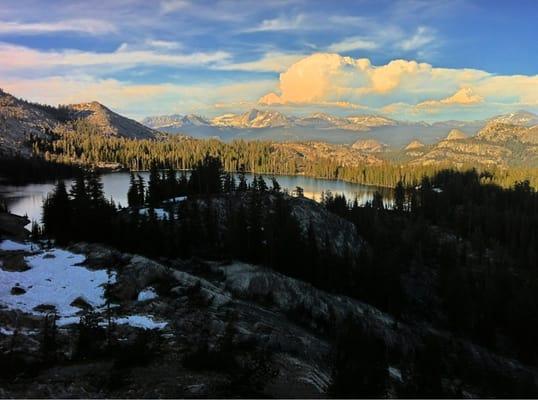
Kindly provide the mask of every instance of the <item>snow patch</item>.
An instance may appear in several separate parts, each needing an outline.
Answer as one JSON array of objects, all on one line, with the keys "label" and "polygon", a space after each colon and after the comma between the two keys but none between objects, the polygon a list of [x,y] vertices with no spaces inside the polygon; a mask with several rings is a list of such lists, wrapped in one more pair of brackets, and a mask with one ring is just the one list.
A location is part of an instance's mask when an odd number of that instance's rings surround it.
[{"label": "snow patch", "polygon": [[390,366],[389,365],[388,370],[389,374],[391,378],[400,381],[398,382],[403,382],[403,377],[402,379],[401,371],[397,368]]},{"label": "snow patch", "polygon": [[29,252],[37,250],[39,248],[36,244],[30,243],[20,243],[9,240],[5,240],[0,243],[0,250],[5,251],[24,251]]},{"label": "snow patch", "polygon": [[154,299],[158,297],[158,296],[154,288],[150,287],[141,291],[138,295],[137,301],[145,301]]},{"label": "snow patch", "polygon": [[[58,249],[53,249],[36,255],[25,257],[25,261],[30,269],[20,272],[13,272],[0,270],[0,304],[10,309],[16,309],[40,316],[44,313],[33,309],[41,305],[53,306],[59,317],[67,317],[75,315],[80,309],[70,305],[76,298],[81,297],[89,304],[95,308],[101,307],[105,304],[104,293],[104,284],[115,282],[115,273],[110,274],[105,270],[97,270],[93,271],[81,266],[76,266],[85,260],[85,256]],[[10,289],[16,285],[27,291],[23,295],[12,295]]]},{"label": "snow patch", "polygon": [[177,197],[165,200],[166,203],[179,203],[187,200],[187,196],[180,196],[178,197]]},{"label": "snow patch", "polygon": [[139,328],[148,329],[161,329],[166,328],[167,322],[158,322],[154,320],[149,316],[137,315],[130,315],[132,316],[121,317],[114,320],[115,324],[124,324]]},{"label": "snow patch", "polygon": [[77,324],[80,322],[80,316],[70,316],[68,317],[59,317],[61,318],[57,319],[56,324],[58,327],[63,327],[68,325]]},{"label": "snow patch", "polygon": [[2,327],[0,327],[0,334],[3,335],[10,336],[14,334],[14,330],[9,329]]},{"label": "snow patch", "polygon": [[[166,218],[167,220],[169,217],[169,213],[163,209],[161,208],[155,208],[154,211],[157,219],[161,219],[162,220]],[[138,211],[140,215],[149,216],[150,212],[150,209],[146,208],[142,208]]]},{"label": "snow patch", "polygon": [[[166,328],[167,322],[158,322],[154,320],[149,316],[137,315],[132,315],[130,316],[116,317],[112,318],[112,322],[119,325],[127,325],[138,328],[149,329],[161,329]],[[71,316],[67,317],[63,317],[58,319],[57,324],[58,327],[63,327],[68,325],[77,324],[80,322],[80,316]],[[103,321],[98,324],[102,326],[106,325],[106,322]]]}]

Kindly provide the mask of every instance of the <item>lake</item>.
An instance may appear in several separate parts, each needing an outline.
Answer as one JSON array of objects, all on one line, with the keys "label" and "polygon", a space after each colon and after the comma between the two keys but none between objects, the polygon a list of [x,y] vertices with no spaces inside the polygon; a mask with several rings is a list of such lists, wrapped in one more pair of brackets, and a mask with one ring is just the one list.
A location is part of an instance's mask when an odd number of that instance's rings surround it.
[{"label": "lake", "polygon": [[[280,175],[275,177],[283,189],[287,189],[291,193],[298,186],[303,188],[305,197],[319,201],[322,192],[330,191],[334,194],[343,194],[352,201],[356,196],[361,205],[372,199],[375,191],[379,191],[383,194],[387,206],[392,205],[392,190],[390,189],[332,180],[313,178],[309,177]],[[7,203],[9,210],[13,213],[22,216],[26,214],[31,221],[40,221],[42,212],[42,201],[54,188],[55,182],[31,184],[20,186],[0,186],[0,195]],[[127,206],[127,193],[131,174],[127,172],[112,172],[101,175],[106,197],[113,200],[118,205]],[[263,175],[269,187],[271,186],[270,175]],[[140,172],[141,176],[147,181],[149,172]],[[251,181],[254,175],[246,174],[247,181]],[[66,186],[70,187],[72,180],[65,180]]]}]

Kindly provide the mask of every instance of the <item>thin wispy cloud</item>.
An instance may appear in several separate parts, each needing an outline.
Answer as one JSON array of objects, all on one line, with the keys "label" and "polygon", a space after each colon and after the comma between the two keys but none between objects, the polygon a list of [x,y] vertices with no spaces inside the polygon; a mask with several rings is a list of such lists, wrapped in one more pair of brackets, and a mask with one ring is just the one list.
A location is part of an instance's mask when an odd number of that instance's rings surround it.
[{"label": "thin wispy cloud", "polygon": [[117,50],[110,52],[93,52],[68,49],[60,51],[43,51],[5,43],[0,43],[0,58],[5,61],[0,65],[0,71],[15,73],[26,70],[42,70],[48,68],[56,68],[107,67],[113,69],[131,68],[144,65],[181,67],[188,66],[197,66],[223,62],[230,59],[230,54],[224,51],[185,53],[164,53],[151,50],[131,50],[127,44],[122,44]]},{"label": "thin wispy cloud", "polygon": [[264,54],[261,58],[252,61],[240,62],[222,63],[213,67],[213,69],[221,70],[236,71],[263,72],[283,72],[293,64],[305,56],[304,54],[289,54],[277,52],[269,52]]},{"label": "thin wispy cloud", "polygon": [[166,0],[161,2],[160,6],[163,13],[169,13],[184,9],[188,7],[189,7],[190,3],[186,0]]},{"label": "thin wispy cloud", "polygon": [[350,37],[338,42],[332,44],[328,47],[328,51],[340,53],[341,52],[346,52],[356,50],[373,50],[378,48],[379,44],[372,40],[358,36]]},{"label": "thin wispy cloud", "polygon": [[116,31],[116,27],[111,23],[106,21],[91,19],[72,19],[53,22],[22,22],[0,21],[0,34],[34,35],[61,32],[73,32],[84,33],[93,35],[108,34]]},{"label": "thin wispy cloud", "polygon": [[284,16],[276,18],[263,20],[260,24],[254,27],[248,28],[243,31],[246,32],[253,32],[276,31],[286,31],[302,29],[315,29],[313,25],[309,24],[308,21],[307,16],[303,14],[299,14],[293,17]]},{"label": "thin wispy cloud", "polygon": [[403,50],[407,51],[416,50],[421,48],[435,41],[435,32],[431,29],[427,27],[420,26],[412,36],[400,42],[399,45]]}]

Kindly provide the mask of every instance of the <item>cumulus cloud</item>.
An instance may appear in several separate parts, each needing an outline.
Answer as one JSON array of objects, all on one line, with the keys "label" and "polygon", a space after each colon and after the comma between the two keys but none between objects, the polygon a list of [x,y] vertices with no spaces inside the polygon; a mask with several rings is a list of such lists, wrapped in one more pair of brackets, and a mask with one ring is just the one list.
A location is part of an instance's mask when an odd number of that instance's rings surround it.
[{"label": "cumulus cloud", "polygon": [[384,65],[374,66],[368,59],[347,57],[329,53],[317,53],[299,60],[280,74],[278,88],[261,97],[258,102],[268,105],[341,103],[346,104],[361,104],[388,113],[413,113],[442,108],[480,106],[492,108],[517,104],[538,105],[538,76],[497,76],[481,70],[440,68],[410,60],[394,60]]}]

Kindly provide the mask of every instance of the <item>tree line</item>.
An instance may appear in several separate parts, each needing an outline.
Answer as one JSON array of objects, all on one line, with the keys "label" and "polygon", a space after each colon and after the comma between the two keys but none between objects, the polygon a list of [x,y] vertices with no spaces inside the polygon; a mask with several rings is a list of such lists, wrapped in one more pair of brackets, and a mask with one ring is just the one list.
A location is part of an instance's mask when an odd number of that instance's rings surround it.
[{"label": "tree line", "polygon": [[[101,135],[96,127],[85,121],[74,120],[71,128],[55,134],[53,140],[35,138],[33,142],[33,152],[47,159],[65,163],[77,163],[93,166],[103,163],[117,163],[133,171],[148,170],[155,164],[164,169],[175,169],[179,170],[192,169],[207,153],[220,159],[226,171],[237,171],[243,166],[247,171],[258,174],[301,174],[319,178],[336,179],[363,184],[393,187],[401,180],[406,184],[418,184],[424,175],[431,176],[450,166],[444,165],[415,165],[386,162],[379,165],[364,164],[344,165],[333,160],[322,157],[305,158],[299,153],[287,150],[275,143],[264,141],[251,141],[237,140],[227,143],[212,139],[200,140],[177,135],[170,135],[157,140],[139,140]],[[490,167],[488,176],[483,178],[504,187],[508,187],[518,180],[529,179],[531,186],[538,187],[538,169],[520,167],[505,169]],[[471,166],[461,167],[465,170]]]}]

